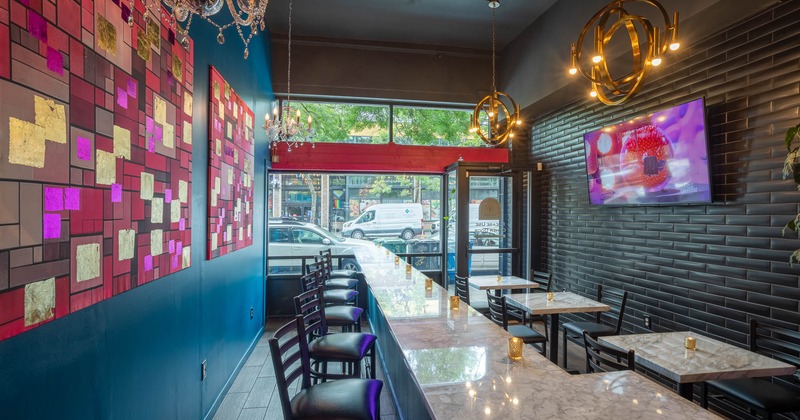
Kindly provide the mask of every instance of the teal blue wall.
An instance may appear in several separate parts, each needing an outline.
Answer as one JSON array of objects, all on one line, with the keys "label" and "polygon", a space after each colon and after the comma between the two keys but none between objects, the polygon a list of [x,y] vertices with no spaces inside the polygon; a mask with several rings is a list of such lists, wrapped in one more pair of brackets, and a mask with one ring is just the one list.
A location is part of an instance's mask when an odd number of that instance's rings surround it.
[{"label": "teal blue wall", "polygon": [[[233,30],[228,30],[226,45],[216,44],[216,32],[200,19],[192,27],[191,37],[195,40],[193,126],[192,266],[188,269],[134,289],[0,343],[0,418],[43,418],[62,419],[115,418],[148,419],[202,418],[209,413],[263,328],[265,287],[263,263],[265,253],[264,206],[265,159],[268,148],[263,130],[256,130],[255,170],[256,178],[254,245],[211,261],[206,259],[209,65],[214,65],[255,112],[257,124],[266,111],[272,95],[268,34],[260,34],[251,44],[248,61],[242,59],[243,46]],[[200,364],[205,358],[209,362],[206,381],[200,381]],[[255,317],[250,320],[249,308],[254,307]]]}]

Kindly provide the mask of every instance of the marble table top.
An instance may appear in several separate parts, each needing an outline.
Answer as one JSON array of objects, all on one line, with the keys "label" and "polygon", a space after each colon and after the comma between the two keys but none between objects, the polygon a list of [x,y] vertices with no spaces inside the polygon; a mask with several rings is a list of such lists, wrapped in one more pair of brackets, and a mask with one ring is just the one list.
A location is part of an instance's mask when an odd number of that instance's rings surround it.
[{"label": "marble table top", "polygon": [[[691,332],[678,332],[656,333],[600,337],[599,342],[625,350],[634,349],[636,362],[661,374],[679,383],[690,383],[708,380],[788,375],[793,374],[796,370],[795,366],[752,352],[748,350]],[[689,350],[684,347],[684,341],[687,336],[695,337],[696,341],[696,351]]]},{"label": "marble table top", "polygon": [[607,305],[571,292],[553,292],[553,301],[547,300],[547,293],[514,293],[506,295],[508,301],[512,301],[522,307],[528,309],[531,313],[536,314],[576,313],[587,312],[602,312],[609,311],[611,308]]},{"label": "marble table top", "polygon": [[708,419],[718,417],[633,371],[571,376],[541,355],[531,346],[524,346],[522,360],[508,359],[508,333],[469,306],[462,304],[458,310],[449,310],[449,292],[435,283],[432,290],[425,291],[423,274],[415,269],[407,275],[404,264],[394,266],[394,255],[387,256],[382,248],[355,251],[373,296],[405,358],[405,362],[423,395],[427,410],[433,419],[579,419],[635,418]]},{"label": "marble table top", "polygon": [[540,287],[539,283],[533,282],[523,278],[514,276],[500,276],[500,281],[497,280],[498,275],[483,275],[479,276],[471,276],[468,280],[470,285],[481,290],[519,289],[530,289]]}]

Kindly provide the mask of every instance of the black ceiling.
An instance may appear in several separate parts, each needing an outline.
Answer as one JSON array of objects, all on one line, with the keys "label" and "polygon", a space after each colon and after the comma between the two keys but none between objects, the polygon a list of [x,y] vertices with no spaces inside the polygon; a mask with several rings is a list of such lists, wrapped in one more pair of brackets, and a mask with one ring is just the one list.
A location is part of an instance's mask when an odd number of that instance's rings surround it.
[{"label": "black ceiling", "polygon": [[[487,0],[293,0],[293,36],[301,36],[452,47],[486,50],[491,49],[491,19],[492,9],[488,7]],[[501,7],[496,9],[497,31],[497,49],[503,49],[557,0],[502,0]],[[272,33],[287,34],[289,0],[270,0],[266,12],[267,22]]]}]

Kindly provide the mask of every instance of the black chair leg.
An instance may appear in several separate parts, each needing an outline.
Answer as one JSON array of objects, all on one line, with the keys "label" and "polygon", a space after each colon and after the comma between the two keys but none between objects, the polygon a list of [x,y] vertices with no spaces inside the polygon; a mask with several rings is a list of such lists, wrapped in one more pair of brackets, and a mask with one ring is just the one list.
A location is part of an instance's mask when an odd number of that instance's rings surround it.
[{"label": "black chair leg", "polygon": [[566,329],[562,329],[563,333],[562,338],[562,348],[561,350],[563,363],[563,367],[566,371],[568,369],[567,356],[567,335],[568,333]]},{"label": "black chair leg", "polygon": [[706,382],[702,382],[701,385],[700,399],[701,407],[705,409],[708,409],[708,385]]},{"label": "black chair leg", "polygon": [[372,379],[376,379],[376,349],[373,347],[370,351],[370,364],[369,377]]}]

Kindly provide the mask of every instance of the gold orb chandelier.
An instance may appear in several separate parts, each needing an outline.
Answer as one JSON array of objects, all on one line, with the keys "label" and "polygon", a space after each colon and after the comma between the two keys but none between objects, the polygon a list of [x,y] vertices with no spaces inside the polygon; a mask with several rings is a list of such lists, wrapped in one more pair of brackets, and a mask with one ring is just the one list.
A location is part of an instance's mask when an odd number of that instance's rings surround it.
[{"label": "gold orb chandelier", "polygon": [[495,54],[496,34],[495,9],[500,6],[499,0],[489,0],[488,4],[492,11],[492,86],[491,93],[478,102],[471,117],[469,132],[477,134],[488,145],[497,146],[514,137],[514,129],[521,124],[519,105],[507,93],[496,90],[496,59]]},{"label": "gold orb chandelier", "polygon": [[[596,13],[585,25],[576,43],[571,44],[571,66],[567,72],[571,75],[580,74],[591,82],[590,96],[595,97],[606,105],[619,105],[631,98],[640,88],[647,72],[653,67],[657,67],[662,64],[664,55],[669,51],[677,51],[680,47],[678,40],[678,13],[674,12],[672,21],[663,6],[655,0],[615,0]],[[608,44],[617,31],[624,28],[630,39],[630,50],[634,61],[630,72],[613,78],[607,61],[615,56],[607,51]],[[643,4],[656,9],[663,23],[655,26],[646,16],[631,14],[625,9],[626,4]],[[589,59],[584,59],[584,42],[591,31],[593,35],[591,55]]]}]

